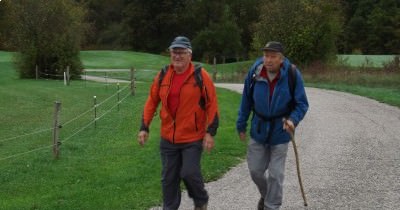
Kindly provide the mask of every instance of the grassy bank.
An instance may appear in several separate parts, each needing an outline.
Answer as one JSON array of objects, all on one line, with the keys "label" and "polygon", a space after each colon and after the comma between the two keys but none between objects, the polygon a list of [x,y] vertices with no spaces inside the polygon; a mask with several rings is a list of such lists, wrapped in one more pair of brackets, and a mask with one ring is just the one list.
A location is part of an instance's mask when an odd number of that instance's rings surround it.
[{"label": "grassy bank", "polygon": [[337,67],[326,67],[314,68],[316,67],[308,69],[302,70],[303,76],[307,86],[340,91],[347,92],[363,96],[385,103],[395,106],[400,107],[400,71],[387,71],[372,69],[360,69]]}]

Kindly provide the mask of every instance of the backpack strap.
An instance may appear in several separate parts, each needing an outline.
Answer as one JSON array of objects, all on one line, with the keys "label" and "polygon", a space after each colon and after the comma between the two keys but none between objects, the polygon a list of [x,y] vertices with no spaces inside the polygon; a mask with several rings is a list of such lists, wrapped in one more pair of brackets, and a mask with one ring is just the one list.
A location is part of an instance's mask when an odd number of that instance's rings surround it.
[{"label": "backpack strap", "polygon": [[196,82],[197,85],[201,90],[203,86],[203,80],[201,72],[202,68],[201,64],[196,64],[195,66],[194,75]]},{"label": "backpack strap", "polygon": [[[296,69],[297,69],[296,65],[292,64],[289,70],[288,81],[289,91],[291,95],[292,99],[294,99],[294,95],[296,82]],[[249,88],[249,94],[248,94],[251,98],[252,100],[252,96],[254,91],[254,85],[257,79],[256,79],[259,73],[258,68],[257,68],[252,75],[252,76]]]},{"label": "backpack strap", "polygon": [[205,94],[203,94],[203,83],[202,72],[202,68],[201,64],[196,64],[195,66],[194,77],[197,85],[200,89],[201,96],[199,102],[199,106],[204,110],[205,110],[207,94],[207,90],[205,90]]},{"label": "backpack strap", "polygon": [[[201,97],[199,101],[199,104],[202,109],[205,110],[206,98],[203,93],[203,80],[201,70],[202,72],[202,68],[201,64],[197,64],[196,63],[194,72],[194,76],[196,83],[196,84],[199,88],[200,89]],[[158,86],[160,87],[163,80],[169,68],[169,65],[167,65],[161,69],[160,72],[158,80]],[[208,93],[204,94],[207,95],[207,94]],[[205,92],[207,92],[206,90]]]},{"label": "backpack strap", "polygon": [[[201,90],[203,86],[203,81],[201,73],[202,68],[201,64],[196,64],[195,67],[194,75],[196,82],[197,85]],[[165,65],[160,71],[160,74],[158,80],[159,86],[161,85],[162,81],[166,74],[169,68],[169,65]]]},{"label": "backpack strap", "polygon": [[169,65],[164,66],[160,71],[158,84],[160,87],[162,82],[162,81],[166,74],[169,68]]},{"label": "backpack strap", "polygon": [[253,98],[254,86],[257,79],[258,76],[259,78],[259,75],[263,67],[263,64],[262,63],[255,67],[255,68],[252,73],[251,81],[249,87],[248,95],[250,100],[251,100],[251,104],[253,104]]},{"label": "backpack strap", "polygon": [[296,65],[292,64],[291,63],[291,67],[289,71],[288,79],[289,91],[291,95],[292,100],[291,101],[290,105],[290,109],[293,110],[295,106],[295,95],[296,77],[296,69],[297,69]]}]

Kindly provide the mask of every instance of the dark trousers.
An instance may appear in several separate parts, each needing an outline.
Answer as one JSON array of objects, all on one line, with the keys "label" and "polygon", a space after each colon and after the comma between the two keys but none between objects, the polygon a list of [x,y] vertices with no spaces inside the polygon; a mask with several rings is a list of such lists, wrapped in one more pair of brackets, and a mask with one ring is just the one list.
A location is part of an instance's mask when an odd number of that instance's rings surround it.
[{"label": "dark trousers", "polygon": [[202,179],[200,162],[203,149],[201,140],[191,143],[177,144],[173,144],[166,140],[161,139],[160,145],[160,149],[162,164],[162,180],[163,202],[163,210],[178,210],[181,200],[180,181],[183,180],[188,192],[189,197],[193,199],[195,206],[201,206],[208,202],[208,194],[204,187],[203,177]]}]

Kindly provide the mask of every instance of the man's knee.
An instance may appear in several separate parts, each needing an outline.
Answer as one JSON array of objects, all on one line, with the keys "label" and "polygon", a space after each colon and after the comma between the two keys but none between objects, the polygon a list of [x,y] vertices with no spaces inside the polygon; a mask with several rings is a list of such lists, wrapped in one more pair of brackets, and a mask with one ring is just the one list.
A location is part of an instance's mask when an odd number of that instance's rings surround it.
[{"label": "man's knee", "polygon": [[271,169],[268,172],[268,178],[273,180],[282,181],[284,177],[284,170],[280,169],[269,168]]},{"label": "man's knee", "polygon": [[196,180],[200,178],[201,177],[200,172],[199,172],[192,170],[185,170],[187,171],[183,171],[180,173],[180,177],[184,180],[190,181],[191,180]]},{"label": "man's knee", "polygon": [[250,170],[250,174],[253,179],[264,179],[265,177],[265,172],[264,170],[250,169],[249,172]]}]

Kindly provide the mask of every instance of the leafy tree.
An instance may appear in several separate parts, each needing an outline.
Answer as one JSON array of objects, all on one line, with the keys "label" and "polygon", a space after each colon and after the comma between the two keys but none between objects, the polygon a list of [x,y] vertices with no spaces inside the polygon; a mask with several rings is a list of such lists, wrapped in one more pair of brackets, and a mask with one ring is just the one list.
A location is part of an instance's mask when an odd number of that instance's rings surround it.
[{"label": "leafy tree", "polygon": [[20,77],[27,78],[33,78],[35,75],[35,66],[38,65],[39,69],[48,75],[59,75],[69,66],[72,75],[79,75],[82,65],[79,56],[81,38],[85,28],[83,20],[85,12],[80,6],[73,2],[68,0],[14,0],[10,5],[10,9],[7,14],[7,18],[13,27],[11,29],[11,41],[19,51],[17,64]]},{"label": "leafy tree", "polygon": [[199,32],[193,40],[193,46],[197,54],[201,56],[202,59],[209,63],[214,56],[223,60],[224,63],[226,58],[237,58],[242,50],[241,39],[240,35],[241,31],[238,26],[233,20],[230,13],[228,5],[227,7],[226,5],[223,16],[218,22],[214,23],[210,23],[209,26]]},{"label": "leafy tree", "polygon": [[340,6],[337,1],[331,1],[325,0],[321,1],[305,0],[286,0],[276,1],[263,0],[261,8],[259,22],[255,23],[252,46],[254,51],[258,56],[260,54],[259,49],[271,40],[281,41],[285,47],[285,54],[293,61],[299,64],[308,64],[314,61],[320,60],[325,61],[333,57],[336,53],[336,49],[335,42],[341,31]]},{"label": "leafy tree", "polygon": [[[133,0],[127,7],[124,12],[125,16],[125,25],[128,30],[126,37],[133,49],[151,52],[155,53],[164,52],[173,38],[179,35],[184,35],[192,39],[194,48],[194,55],[195,59],[208,58],[217,54],[227,53],[236,56],[239,50],[237,46],[241,46],[240,41],[240,31],[224,1],[203,0],[201,1],[181,0],[177,1],[169,0],[157,0],[153,1],[137,0]],[[232,37],[234,41],[228,42],[228,37]],[[236,37],[239,37],[238,43]],[[232,46],[233,42],[235,46]]]},{"label": "leafy tree", "polygon": [[240,36],[241,36],[242,49],[241,52],[243,57],[247,58],[247,53],[249,52],[252,40],[252,26],[258,21],[259,15],[259,10],[258,8],[261,3],[261,0],[232,0],[225,2],[229,5],[232,15],[232,19],[238,26],[241,30]]}]

